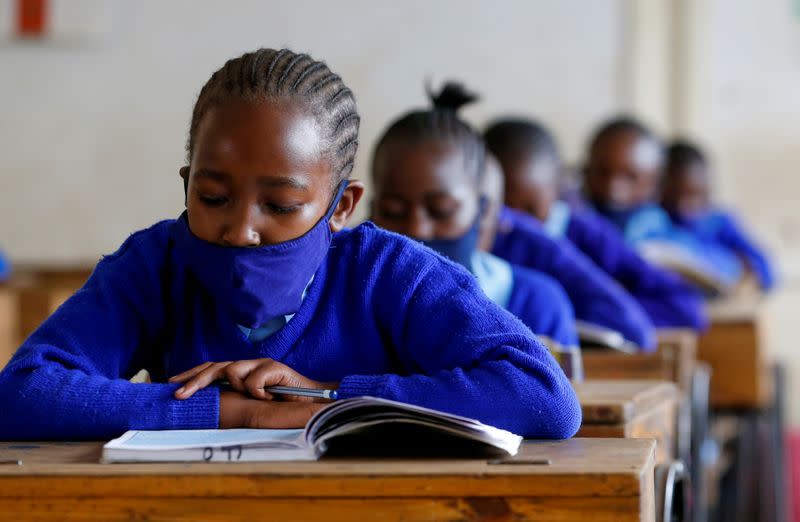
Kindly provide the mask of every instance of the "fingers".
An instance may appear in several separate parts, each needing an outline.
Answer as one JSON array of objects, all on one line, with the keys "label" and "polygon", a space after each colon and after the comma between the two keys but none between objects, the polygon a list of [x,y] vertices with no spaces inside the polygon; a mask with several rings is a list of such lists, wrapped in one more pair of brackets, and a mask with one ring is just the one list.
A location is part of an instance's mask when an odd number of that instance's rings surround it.
[{"label": "fingers", "polygon": [[245,388],[249,394],[256,398],[262,399],[272,395],[264,389],[273,386],[298,386],[297,379],[293,377],[294,372],[286,366],[273,360],[264,360],[252,370],[243,382]]},{"label": "fingers", "polygon": [[263,389],[263,386],[259,387],[252,384],[251,374],[262,365],[269,365],[274,362],[269,359],[260,359],[258,360],[250,360],[238,361],[229,365],[225,370],[226,375],[231,387],[242,393],[248,393],[255,398],[265,400],[271,400],[274,396]]},{"label": "fingers", "polygon": [[176,375],[169,378],[167,382],[173,383],[180,382],[184,382],[188,379],[196,375],[210,366],[215,363],[211,362],[207,362],[202,364]]},{"label": "fingers", "polygon": [[225,376],[225,368],[232,363],[229,362],[222,362],[218,363],[212,363],[189,379],[184,385],[175,392],[174,396],[178,399],[187,399],[193,395],[196,391],[206,387],[215,381]]}]

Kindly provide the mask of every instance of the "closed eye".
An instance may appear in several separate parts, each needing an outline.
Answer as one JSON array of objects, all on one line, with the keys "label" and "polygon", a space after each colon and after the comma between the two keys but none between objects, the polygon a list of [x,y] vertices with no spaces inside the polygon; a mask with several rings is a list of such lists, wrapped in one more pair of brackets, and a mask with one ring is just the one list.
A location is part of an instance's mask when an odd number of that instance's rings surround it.
[{"label": "closed eye", "polygon": [[273,204],[269,204],[264,205],[269,209],[269,211],[276,214],[283,215],[290,214],[296,211],[300,208],[300,205],[285,206],[281,206]]},{"label": "closed eye", "polygon": [[219,207],[228,202],[228,198],[220,196],[199,195],[200,201],[205,205],[211,207]]}]

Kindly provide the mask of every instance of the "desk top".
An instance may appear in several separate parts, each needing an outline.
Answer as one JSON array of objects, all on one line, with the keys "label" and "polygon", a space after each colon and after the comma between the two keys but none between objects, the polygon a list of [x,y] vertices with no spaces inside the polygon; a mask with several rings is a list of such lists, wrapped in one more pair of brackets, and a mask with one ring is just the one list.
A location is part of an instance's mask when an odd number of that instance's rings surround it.
[{"label": "desk top", "polygon": [[515,459],[519,464],[490,464],[486,460],[326,459],[316,462],[217,463],[99,464],[101,442],[52,443],[0,442],[0,461],[22,459],[23,465],[0,464],[0,497],[85,495],[91,490],[91,495],[174,496],[360,496],[381,493],[396,496],[448,496],[533,495],[566,497],[587,496],[639,496],[641,489],[641,477],[652,470],[654,458],[654,441],[646,439],[572,439],[564,441],[526,441]]},{"label": "desk top", "polygon": [[573,384],[581,404],[583,417],[583,424],[612,424],[625,423],[667,401],[678,400],[678,389],[674,383],[664,381],[642,380],[587,380],[583,382]]}]

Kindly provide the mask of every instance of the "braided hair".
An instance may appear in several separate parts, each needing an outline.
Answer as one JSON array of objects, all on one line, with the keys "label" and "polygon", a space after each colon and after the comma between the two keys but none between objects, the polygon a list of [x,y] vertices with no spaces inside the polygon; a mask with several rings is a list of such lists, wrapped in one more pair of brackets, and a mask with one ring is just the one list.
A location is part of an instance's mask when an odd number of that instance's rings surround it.
[{"label": "braided hair", "polygon": [[194,149],[197,130],[203,117],[210,108],[233,99],[241,99],[257,101],[270,100],[289,100],[300,103],[312,111],[321,127],[326,140],[328,153],[334,175],[333,186],[349,177],[352,171],[358,143],[358,130],[360,121],[354,95],[339,76],[331,71],[324,62],[317,61],[306,54],[299,54],[287,49],[276,50],[263,48],[226,61],[224,66],[215,72],[202,88],[193,110],[187,145],[187,150],[190,161]]},{"label": "braided hair", "polygon": [[482,137],[468,124],[457,116],[457,112],[461,107],[477,100],[479,96],[467,90],[460,84],[448,81],[438,93],[433,92],[429,86],[426,90],[433,109],[412,111],[403,115],[390,124],[378,141],[373,154],[373,177],[375,173],[375,159],[385,145],[396,140],[408,143],[416,143],[432,140],[448,141],[457,145],[463,153],[465,165],[465,172],[473,176],[478,184],[482,179],[485,163],[485,148]]}]

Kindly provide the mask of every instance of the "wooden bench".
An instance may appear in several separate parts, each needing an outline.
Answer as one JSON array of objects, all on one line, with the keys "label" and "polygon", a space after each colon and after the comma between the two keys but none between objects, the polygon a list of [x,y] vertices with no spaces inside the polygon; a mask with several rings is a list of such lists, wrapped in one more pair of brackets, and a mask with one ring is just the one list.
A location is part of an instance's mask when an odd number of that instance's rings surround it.
[{"label": "wooden bench", "polygon": [[526,442],[510,464],[492,464],[484,460],[382,460],[334,459],[317,462],[214,464],[98,464],[102,443],[0,443],[0,461],[22,460],[22,465],[0,463],[0,519],[26,520],[252,520],[259,519],[325,522],[363,520],[557,520],[607,522],[654,521],[654,441],[639,439],[573,439],[560,442]]}]

